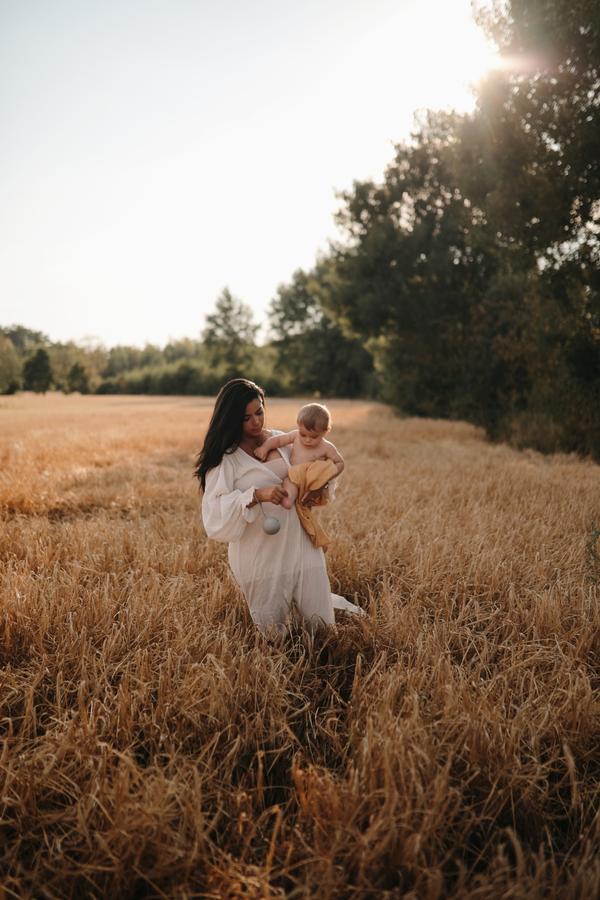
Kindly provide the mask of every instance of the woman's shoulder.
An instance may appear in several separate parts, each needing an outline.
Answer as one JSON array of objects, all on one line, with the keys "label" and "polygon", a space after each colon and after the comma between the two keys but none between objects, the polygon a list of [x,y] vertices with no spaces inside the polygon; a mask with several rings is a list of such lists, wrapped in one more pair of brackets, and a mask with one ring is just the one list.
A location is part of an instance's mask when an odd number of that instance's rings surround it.
[{"label": "woman's shoulder", "polygon": [[239,478],[246,474],[248,464],[252,465],[252,459],[239,448],[237,448],[232,451],[226,452],[223,456],[219,464],[207,472],[206,481],[207,490],[219,493],[235,489],[236,484]]},{"label": "woman's shoulder", "polygon": [[235,461],[234,457],[237,451],[227,451],[223,456],[220,462],[207,471],[207,480],[209,477],[214,481],[221,475],[228,474],[235,470]]},{"label": "woman's shoulder", "polygon": [[227,451],[223,456],[221,463],[222,467],[227,470],[236,469],[243,455],[243,451],[238,447],[236,447]]}]

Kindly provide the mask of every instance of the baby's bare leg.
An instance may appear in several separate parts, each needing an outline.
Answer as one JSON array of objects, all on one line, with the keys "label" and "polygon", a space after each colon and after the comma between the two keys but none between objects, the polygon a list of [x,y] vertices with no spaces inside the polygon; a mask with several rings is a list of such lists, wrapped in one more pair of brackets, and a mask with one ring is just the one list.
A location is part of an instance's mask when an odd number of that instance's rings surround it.
[{"label": "baby's bare leg", "polygon": [[290,481],[287,476],[283,481],[282,485],[283,489],[287,492],[287,496],[282,499],[281,505],[286,509],[291,509],[294,505],[299,492],[297,486]]}]

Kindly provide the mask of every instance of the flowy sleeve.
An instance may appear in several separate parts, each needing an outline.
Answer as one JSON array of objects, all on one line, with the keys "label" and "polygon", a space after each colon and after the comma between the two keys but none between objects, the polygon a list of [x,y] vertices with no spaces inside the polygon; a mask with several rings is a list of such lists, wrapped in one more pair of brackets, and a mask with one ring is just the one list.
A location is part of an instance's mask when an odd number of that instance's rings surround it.
[{"label": "flowy sleeve", "polygon": [[260,513],[259,505],[248,508],[253,496],[253,488],[242,491],[234,487],[234,477],[233,462],[225,455],[220,465],[208,471],[206,478],[206,487],[202,501],[202,519],[208,538],[227,543],[239,541],[243,535],[247,524],[254,522]]}]

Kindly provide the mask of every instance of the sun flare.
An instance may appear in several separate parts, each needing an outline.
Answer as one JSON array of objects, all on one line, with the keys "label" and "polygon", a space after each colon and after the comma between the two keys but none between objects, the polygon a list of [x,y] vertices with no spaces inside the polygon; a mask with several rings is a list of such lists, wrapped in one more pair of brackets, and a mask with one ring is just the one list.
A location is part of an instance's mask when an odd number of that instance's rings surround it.
[{"label": "sun flare", "polygon": [[[463,7],[460,15],[457,7],[449,4],[440,6],[433,23],[430,19],[432,6],[413,7],[404,11],[404,29],[414,37],[407,47],[405,63],[414,75],[409,89],[418,100],[418,106],[467,108],[470,104],[475,87],[491,70],[505,68],[505,62],[494,45],[476,24],[467,8]],[[427,102],[421,101],[421,94]]]},{"label": "sun flare", "polygon": [[[154,4],[156,14],[138,19],[134,4],[125,4],[118,39],[105,4],[78,4],[76,14],[61,23],[41,6],[34,17],[26,4],[14,5],[14,53],[0,53],[0,81],[15,85],[12,108],[6,111],[7,150],[2,205],[7,211],[0,225],[0,266],[5,322],[18,321],[67,341],[91,334],[106,344],[164,344],[169,338],[196,335],[224,284],[245,301],[264,324],[271,296],[297,267],[309,267],[333,233],[337,191],[349,188],[355,179],[380,179],[398,141],[409,139],[418,112],[451,108],[462,114],[474,108],[476,86],[488,72],[507,65],[473,19],[471,0],[333,0],[326,4],[298,4],[292,32],[280,4],[255,4],[243,30],[225,4]],[[160,67],[145,45],[160,48]],[[188,6],[203,10],[190,17]],[[198,247],[207,247],[199,264]]]}]

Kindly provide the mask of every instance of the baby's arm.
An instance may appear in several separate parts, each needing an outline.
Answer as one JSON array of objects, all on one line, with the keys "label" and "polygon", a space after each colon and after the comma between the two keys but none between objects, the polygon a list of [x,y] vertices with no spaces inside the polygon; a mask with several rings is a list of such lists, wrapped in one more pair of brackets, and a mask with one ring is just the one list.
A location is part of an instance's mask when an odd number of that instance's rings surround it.
[{"label": "baby's arm", "polygon": [[325,458],[331,460],[336,466],[337,471],[335,477],[340,475],[344,468],[344,462],[340,453],[337,449],[334,444],[326,440],[323,441],[325,450],[324,455]]},{"label": "baby's arm", "polygon": [[302,504],[310,507],[325,502],[323,498],[333,499],[335,491],[335,485],[331,485],[331,490],[328,492],[331,482],[340,475],[344,468],[344,462],[341,455],[335,446],[327,440],[323,440],[322,454],[317,457],[323,460],[327,459],[332,461],[336,467],[336,474],[330,478],[329,482],[320,489],[306,492],[301,499]]},{"label": "baby's arm", "polygon": [[273,450],[287,445],[293,443],[298,432],[297,429],[290,432],[273,436],[264,441],[260,446],[255,449],[254,454],[260,460],[264,461],[270,452]]}]

